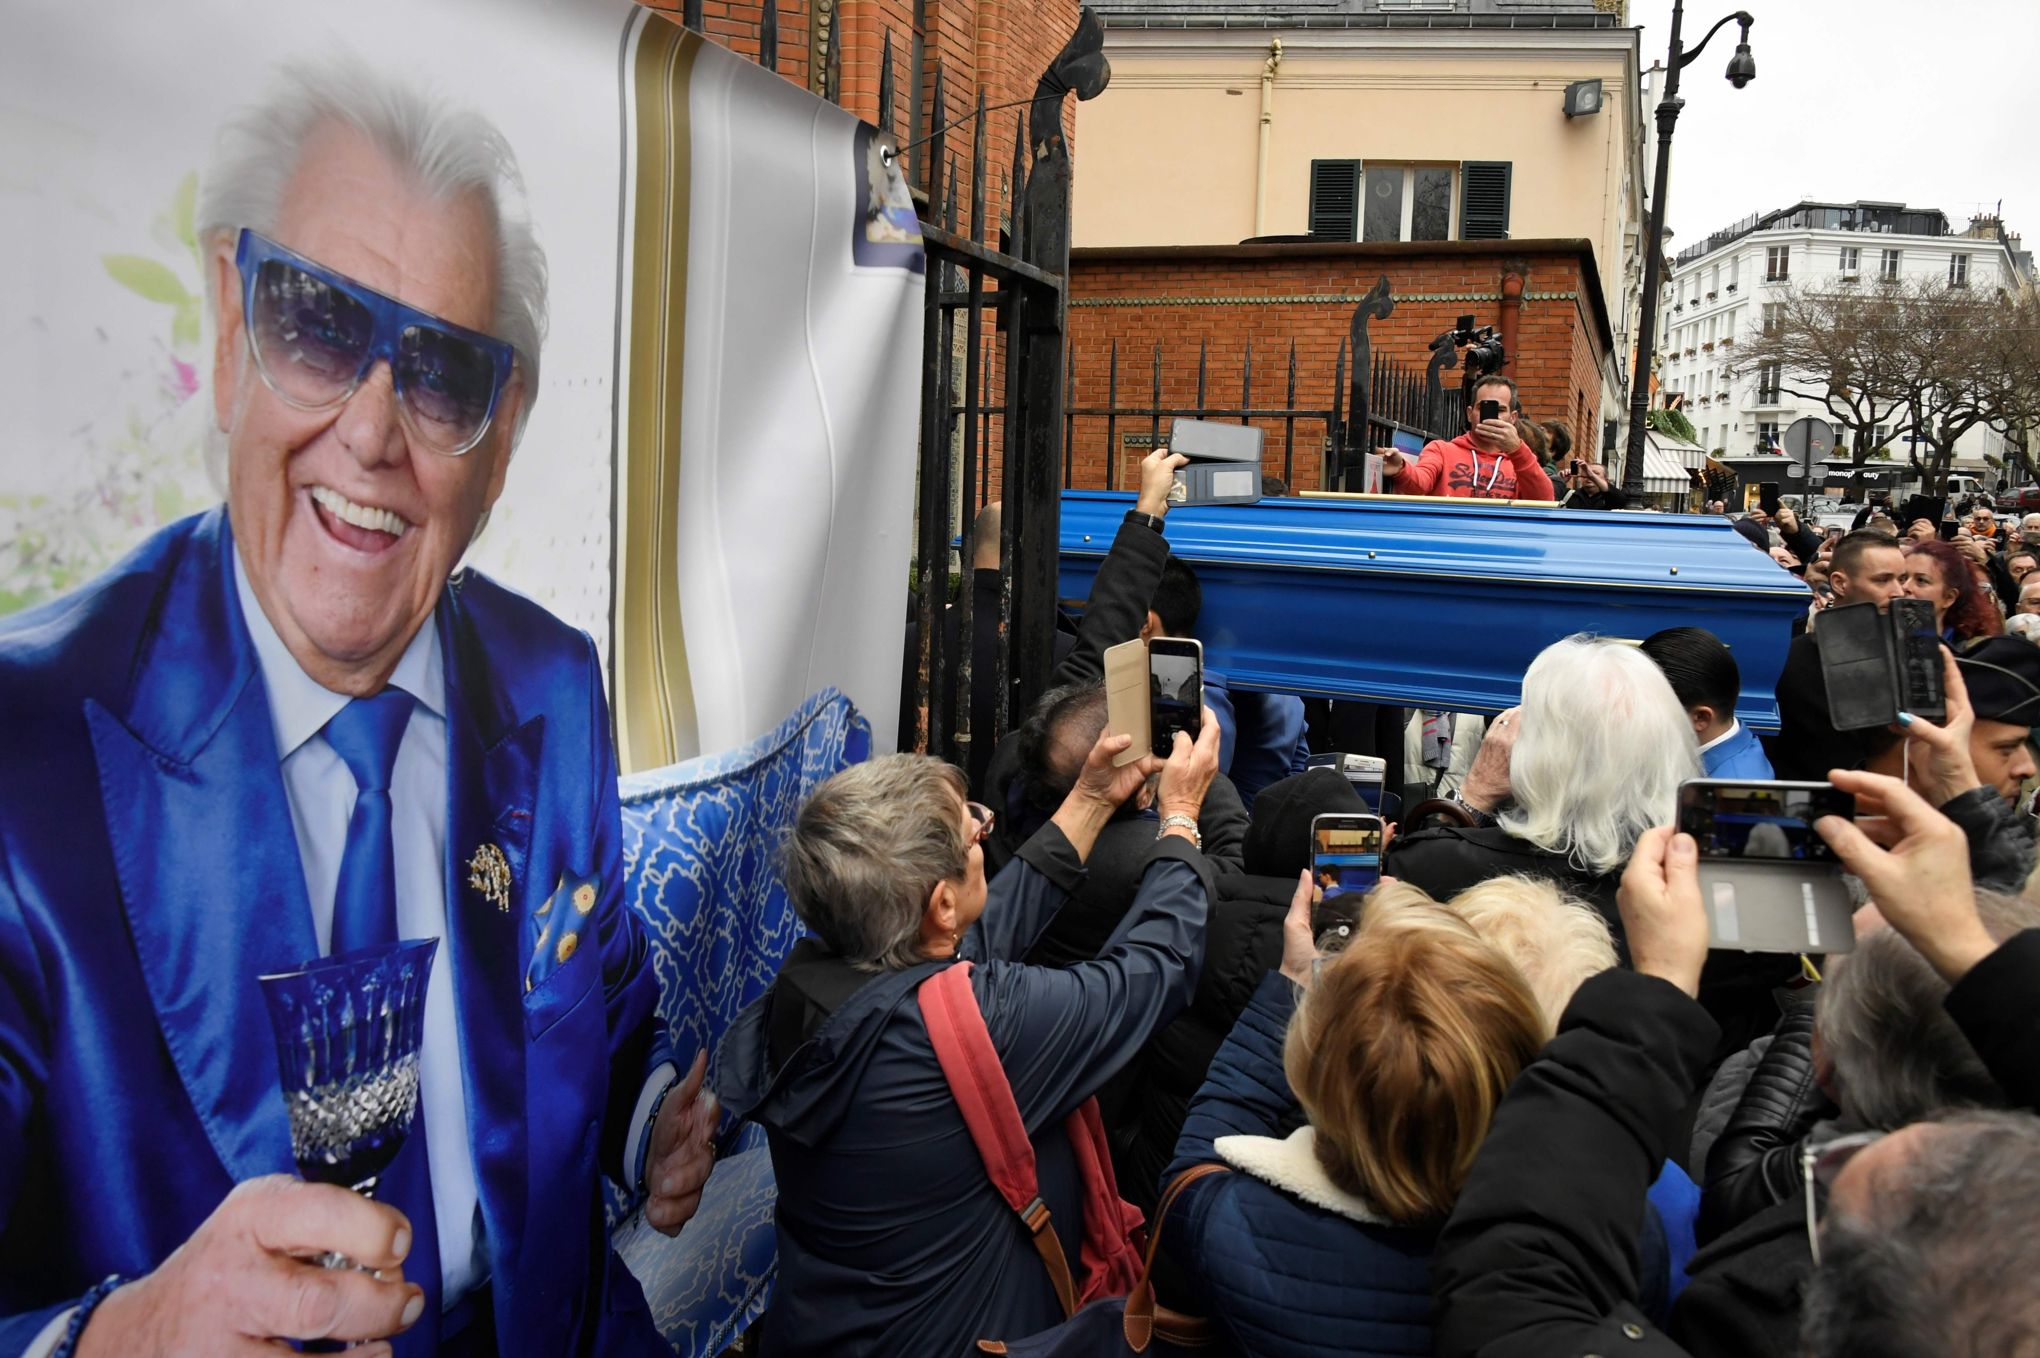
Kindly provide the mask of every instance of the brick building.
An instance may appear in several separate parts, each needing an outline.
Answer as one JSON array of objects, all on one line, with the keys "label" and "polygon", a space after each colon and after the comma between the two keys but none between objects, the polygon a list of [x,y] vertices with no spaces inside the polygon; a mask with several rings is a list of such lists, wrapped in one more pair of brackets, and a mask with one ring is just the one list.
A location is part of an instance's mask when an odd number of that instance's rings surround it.
[{"label": "brick building", "polygon": [[[1537,419],[1565,419],[1582,449],[1598,448],[1602,374],[1613,340],[1590,245],[1581,239],[1402,243],[1302,242],[1220,246],[1078,248],[1073,253],[1069,315],[1071,409],[1104,408],[1113,343],[1119,350],[1118,406],[1147,406],[1153,399],[1155,346],[1162,346],[1161,407],[1195,406],[1200,342],[1206,346],[1206,405],[1239,408],[1248,346],[1252,346],[1254,408],[1285,406],[1289,344],[1296,343],[1296,408],[1330,409],[1339,350],[1359,300],[1383,274],[1389,278],[1395,310],[1368,327],[1373,351],[1422,374],[1432,340],[1464,313],[1498,329],[1509,345],[1505,374],[1517,380],[1526,412]],[[1265,418],[1264,470],[1304,489],[1319,488],[1325,424],[1321,419],[1297,419],[1295,465],[1284,467],[1284,421]],[[1072,485],[1092,488],[1107,485],[1107,427],[1102,415],[1073,416],[1069,453]],[[1144,453],[1149,420],[1121,418],[1112,432],[1119,445],[1111,482],[1125,488],[1128,471]],[[1457,388],[1456,369],[1444,381]]]},{"label": "brick building", "polygon": [[[857,117],[879,125],[881,85],[889,51],[892,94],[891,131],[905,147],[910,182],[925,190],[931,166],[912,148],[936,127],[953,122],[945,144],[964,189],[957,204],[960,231],[970,234],[968,180],[974,152],[972,116],[980,90],[990,108],[1031,98],[1037,80],[1074,31],[1081,7],[1077,0],[779,0],[771,6],[777,73],[817,94],[828,95],[833,74],[838,103]],[[737,54],[759,61],[767,5],[749,0],[701,0],[701,32]],[[988,114],[986,238],[994,238],[1006,213],[1007,171],[1014,153],[1016,124],[1028,113],[1025,105]],[[683,0],[640,0],[677,21],[686,9]],[[1074,133],[1074,99],[1064,113],[1066,138]],[[834,72],[829,63],[831,26],[838,26]],[[938,67],[942,86],[942,106],[935,108]]]}]

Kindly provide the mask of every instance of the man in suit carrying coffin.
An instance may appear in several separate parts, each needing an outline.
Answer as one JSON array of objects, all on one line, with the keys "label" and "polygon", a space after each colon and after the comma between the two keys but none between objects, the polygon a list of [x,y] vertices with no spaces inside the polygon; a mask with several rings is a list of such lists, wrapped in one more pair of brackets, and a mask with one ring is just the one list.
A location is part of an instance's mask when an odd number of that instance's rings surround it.
[{"label": "man in suit carrying coffin", "polygon": [[[643,932],[624,902],[615,771],[600,667],[593,643],[534,604],[457,565],[499,493],[536,386],[545,312],[545,262],[525,220],[514,156],[490,124],[342,63],[288,70],[266,103],[227,126],[203,181],[198,214],[215,336],[212,398],[226,458],[227,504],[159,531],[97,581],[0,629],[0,1355],[273,1353],[275,1340],[386,1341],[398,1354],[664,1353],[636,1284],[609,1249],[598,1177],[646,1186],[650,1223],[671,1233],[694,1211],[710,1160],[699,1064],[680,1081],[659,1024]],[[296,1177],[273,1040],[257,979],[336,952],[439,936],[425,1011],[418,1119],[372,1200]],[[320,1268],[330,1250],[362,1267]]]}]

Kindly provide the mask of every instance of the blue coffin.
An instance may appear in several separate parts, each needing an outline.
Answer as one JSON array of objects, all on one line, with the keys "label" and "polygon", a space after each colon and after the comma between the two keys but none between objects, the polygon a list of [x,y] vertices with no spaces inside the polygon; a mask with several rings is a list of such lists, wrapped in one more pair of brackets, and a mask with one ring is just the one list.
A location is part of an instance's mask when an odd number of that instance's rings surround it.
[{"label": "blue coffin", "polygon": [[[1776,683],[1796,619],[1811,602],[1808,590],[1714,516],[1576,511],[1475,501],[1354,497],[1273,499],[1254,504],[1175,509],[1166,522],[1171,551],[1194,566],[1203,589],[1203,613],[1197,628],[1209,665],[1225,674],[1233,687],[1386,702],[1437,710],[1495,713],[1520,701],[1521,676],[1542,647],[1578,631],[1637,641],[1667,626],[1697,625],[1716,633],[1736,655],[1744,684],[1737,717],[1755,730],[1777,729]],[[1079,608],[1134,496],[1129,493],[1069,491],[1062,496],[1060,594]]]}]

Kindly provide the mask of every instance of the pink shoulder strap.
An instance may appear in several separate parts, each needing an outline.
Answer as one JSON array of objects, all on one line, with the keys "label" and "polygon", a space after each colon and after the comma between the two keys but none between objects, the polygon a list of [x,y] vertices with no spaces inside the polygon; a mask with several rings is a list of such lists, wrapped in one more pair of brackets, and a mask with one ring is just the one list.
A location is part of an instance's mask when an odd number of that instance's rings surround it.
[{"label": "pink shoulder strap", "polygon": [[934,973],[917,988],[917,998],[939,1064],[995,1189],[1021,1219],[1048,1271],[1066,1316],[1074,1313],[1078,1303],[1067,1260],[1051,1222],[1050,1211],[1039,1195],[1034,1150],[969,981],[972,964],[964,960]]}]

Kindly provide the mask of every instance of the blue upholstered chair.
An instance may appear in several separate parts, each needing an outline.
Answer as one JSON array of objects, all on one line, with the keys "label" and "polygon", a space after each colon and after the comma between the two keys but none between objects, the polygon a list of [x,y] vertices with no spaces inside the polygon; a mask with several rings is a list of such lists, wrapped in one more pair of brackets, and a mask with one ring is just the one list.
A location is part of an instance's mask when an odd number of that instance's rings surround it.
[{"label": "blue upholstered chair", "polygon": [[[703,1048],[712,1052],[737,1014],[767,988],[803,930],[774,869],[777,844],[808,793],[835,771],[869,757],[871,730],[843,693],[826,688],[811,697],[774,731],[742,748],[621,779],[623,854],[628,898],[646,923],[664,1019],[681,1062]],[[640,1283],[660,1328],[679,1356],[711,1358],[731,1345],[766,1308],[777,1258],[772,1215],[776,1197],[768,1151],[757,1129],[748,1127],[709,1179],[698,1213],[677,1238],[668,1240],[644,1224],[637,1204],[612,1194],[615,1246]]]}]

